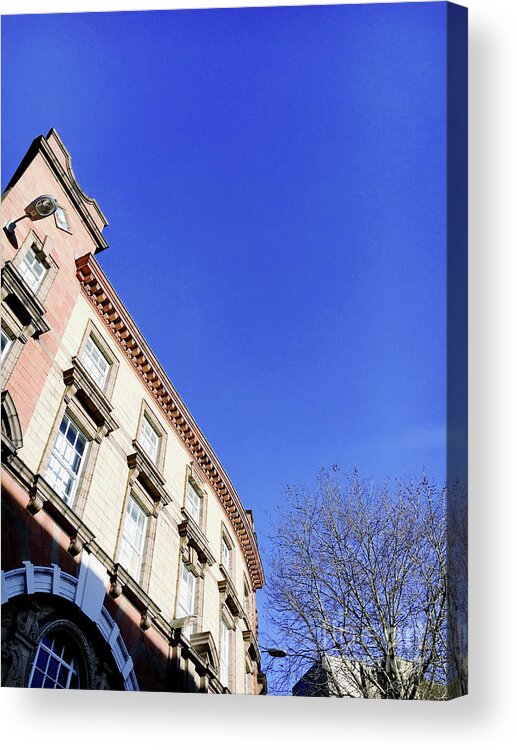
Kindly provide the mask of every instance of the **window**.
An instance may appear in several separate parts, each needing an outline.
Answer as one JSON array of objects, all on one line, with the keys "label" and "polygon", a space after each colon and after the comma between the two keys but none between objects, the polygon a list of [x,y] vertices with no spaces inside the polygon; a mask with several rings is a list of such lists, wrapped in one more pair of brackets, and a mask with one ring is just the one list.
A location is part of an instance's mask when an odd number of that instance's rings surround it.
[{"label": "window", "polygon": [[221,619],[220,624],[220,681],[224,687],[228,687],[229,679],[229,661],[230,639],[230,630],[224,619]]},{"label": "window", "polygon": [[29,249],[22,260],[19,269],[21,275],[33,292],[37,290],[44,276],[47,269],[36,253],[33,245]]},{"label": "window", "polygon": [[185,507],[190,516],[195,520],[198,525],[200,524],[201,508],[201,497],[190,481],[187,481],[187,486],[185,503]]},{"label": "window", "polygon": [[222,539],[221,556],[221,560],[223,565],[228,573],[230,573],[231,563],[231,550],[227,541],[224,536]]},{"label": "window", "polygon": [[79,678],[77,662],[72,649],[67,640],[61,638],[57,635],[44,636],[38,647],[31,671],[28,684],[29,688],[74,689],[79,689]]},{"label": "window", "polygon": [[109,369],[109,363],[91,336],[89,336],[82,354],[81,359],[86,369],[100,388],[104,387]]},{"label": "window", "polygon": [[67,214],[64,208],[59,206],[56,210],[54,215],[55,217],[55,222],[57,227],[65,231],[70,232],[70,227]]},{"label": "window", "polygon": [[142,418],[139,439],[139,441],[147,454],[154,461],[156,461],[158,454],[158,450],[159,436],[149,420],[144,414]]},{"label": "window", "polygon": [[2,327],[1,332],[1,359],[3,360],[4,356],[6,355],[10,348],[12,343],[12,339],[8,335],[6,331]]},{"label": "window", "polygon": [[[197,580],[193,572],[188,569],[185,565],[182,565],[177,610],[177,618],[192,616],[195,612],[196,582]],[[192,626],[190,624],[183,631],[189,638]]]},{"label": "window", "polygon": [[119,558],[120,562],[135,579],[139,579],[144,547],[147,519],[146,515],[132,495],[130,494],[127,506],[124,521]]},{"label": "window", "polygon": [[244,584],[244,610],[247,617],[250,623],[252,622],[252,614],[251,597],[250,588],[245,579]]},{"label": "window", "polygon": [[80,470],[85,455],[86,445],[86,437],[66,413],[62,420],[45,475],[46,480],[60,496],[70,505],[76,488]]}]

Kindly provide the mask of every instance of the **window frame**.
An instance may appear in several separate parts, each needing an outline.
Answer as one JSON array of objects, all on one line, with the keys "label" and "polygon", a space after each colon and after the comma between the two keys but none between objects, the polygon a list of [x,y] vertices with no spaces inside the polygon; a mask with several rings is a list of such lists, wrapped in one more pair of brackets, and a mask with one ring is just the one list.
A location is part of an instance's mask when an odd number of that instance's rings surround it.
[{"label": "window frame", "polygon": [[[52,239],[49,235],[45,235],[43,241],[34,229],[30,229],[22,243],[18,251],[12,260],[13,265],[24,281],[30,291],[36,298],[42,302],[44,301],[53,282],[58,272],[59,268],[51,253],[54,248],[54,244]],[[45,272],[35,290],[28,283],[22,273],[22,266],[23,265],[26,255],[32,250],[45,268]]]},{"label": "window frame", "polygon": [[[160,442],[160,436],[154,427],[153,423],[145,413],[141,420],[139,433],[137,439],[139,443],[152,463],[156,464],[159,456]],[[150,439],[149,435],[154,437]]]},{"label": "window frame", "polygon": [[[200,581],[199,577],[193,569],[181,559],[178,580],[175,613],[176,620],[186,617],[190,618],[189,622],[182,628],[182,632],[189,640],[194,630],[194,624],[198,617],[198,610]],[[187,587],[187,591],[190,607],[187,607],[182,603],[184,588]],[[188,576],[186,580],[183,576],[184,572]],[[191,584],[192,590],[189,589]]]},{"label": "window frame", "polygon": [[[34,294],[36,295],[49,269],[38,254],[36,243],[32,243],[21,260],[19,268],[20,274],[24,281],[29,287]],[[36,267],[41,268],[39,276],[35,272]],[[27,259],[30,255],[32,259],[29,263]]]},{"label": "window frame", "polygon": [[[86,325],[80,345],[76,355],[78,359],[90,376],[95,384],[108,400],[110,399],[113,394],[119,367],[119,360],[115,355],[113,351],[95,325],[92,319],[89,319]],[[104,384],[102,388],[95,380],[88,369],[83,358],[89,338],[91,339],[108,364],[108,369]]]},{"label": "window frame", "polygon": [[1,361],[3,365],[4,360],[8,355],[12,347],[15,340],[8,332],[6,328],[2,324],[1,329],[1,334],[2,338],[5,337],[6,344],[2,347],[1,354]]},{"label": "window frame", "polygon": [[[88,455],[89,451],[89,442],[88,435],[67,408],[65,409],[61,416],[57,430],[54,434],[54,439],[51,444],[49,456],[45,464],[45,469],[43,477],[47,483],[62,500],[70,507],[74,507],[78,491]],[[65,441],[69,428],[71,424],[77,430],[78,434],[75,439],[80,435],[84,438],[84,449],[80,456],[80,461],[76,472],[66,462],[63,456],[57,452],[56,448],[61,435]],[[50,478],[49,473],[51,462],[54,458],[58,465],[73,478],[73,482],[69,496],[62,495]],[[60,430],[66,418],[68,420],[68,424],[64,433]]]},{"label": "window frame", "polygon": [[[69,234],[73,234],[70,227],[70,222],[68,212],[65,207],[60,204],[59,203],[57,209],[54,214],[54,220],[57,228]],[[66,224],[64,227],[59,217],[59,211],[63,212]]]},{"label": "window frame", "polygon": [[[206,533],[207,518],[208,512],[208,494],[205,481],[202,474],[197,467],[193,460],[186,467],[182,509],[201,531],[202,533]],[[190,492],[189,484],[192,488],[192,491],[199,497],[199,512],[198,517],[194,516],[189,509],[187,501],[189,490]]]},{"label": "window frame", "polygon": [[[100,445],[103,439],[103,434],[99,432],[98,427],[83,406],[75,397],[67,397],[66,393],[57,411],[49,437],[38,468],[38,472],[44,481],[46,472],[58,434],[60,425],[65,414],[73,421],[86,438],[87,443],[80,471],[73,495],[72,507],[75,513],[81,516],[83,512],[94,473]],[[59,496],[57,491],[53,490]]]},{"label": "window frame", "polygon": [[[65,636],[60,638],[62,646],[60,655],[54,650],[54,646],[59,637],[61,631],[54,630],[50,632],[43,634],[39,642],[34,655],[27,684],[27,688],[58,689],[57,680],[50,676],[48,670],[52,660],[58,663],[56,670],[56,678],[64,665],[68,669],[67,680],[67,684],[59,687],[63,689],[81,689],[80,661],[80,654],[74,654],[73,641]],[[43,649],[47,654],[47,658],[44,672],[37,664],[40,654]],[[43,673],[43,679],[41,685],[32,685],[36,671]],[[66,647],[72,651],[72,656],[70,662],[65,661],[64,656]],[[76,678],[76,684],[72,687],[69,686],[74,674]],[[48,679],[55,683],[52,687],[44,682]],[[51,644],[49,647],[44,640],[49,640]]]},{"label": "window frame", "polygon": [[[223,615],[221,616],[219,626],[220,624],[219,643],[219,679],[224,688],[230,689],[230,651],[231,629]],[[226,645],[226,662],[223,657],[223,633],[225,633]],[[224,668],[224,675],[223,672],[223,666]]]},{"label": "window frame", "polygon": [[250,625],[254,624],[253,623],[252,604],[252,588],[249,583],[245,573],[243,576],[243,607],[244,613]]},{"label": "window frame", "polygon": [[[167,432],[157,417],[149,404],[144,400],[142,400],[137,426],[135,443],[140,451],[150,463],[161,473],[164,467],[167,441]],[[148,422],[158,437],[157,455],[155,460],[150,456],[140,440],[141,428],[144,418]]]},{"label": "window frame", "polygon": [[[191,480],[187,478],[186,486],[184,507],[192,519],[196,522],[199,527],[201,527],[202,514],[203,494],[199,491]],[[189,507],[189,500],[193,496],[195,496],[197,503],[197,509],[194,514]]]},{"label": "window frame", "polygon": [[[81,357],[81,361],[87,371],[97,385],[103,391],[109,374],[110,365],[108,360],[104,355],[94,338],[90,335],[87,339]],[[103,367],[98,365],[103,364]]]},{"label": "window frame", "polygon": [[[146,560],[146,553],[149,529],[150,524],[149,519],[149,514],[135,491],[131,489],[125,502],[121,521],[120,534],[116,559],[132,577],[138,584],[142,580],[144,564]],[[122,559],[122,553],[125,542],[135,551],[133,544],[125,538],[125,531],[128,520],[129,510],[132,504],[138,508],[144,520],[144,525],[141,534],[141,550],[138,552],[139,558],[138,568],[136,572],[132,571]]]},{"label": "window frame", "polygon": [[[235,546],[232,540],[229,532],[223,522],[221,522],[220,551],[220,563],[223,567],[229,579],[233,580],[235,572]],[[225,548],[228,552],[228,564],[225,563]]]}]

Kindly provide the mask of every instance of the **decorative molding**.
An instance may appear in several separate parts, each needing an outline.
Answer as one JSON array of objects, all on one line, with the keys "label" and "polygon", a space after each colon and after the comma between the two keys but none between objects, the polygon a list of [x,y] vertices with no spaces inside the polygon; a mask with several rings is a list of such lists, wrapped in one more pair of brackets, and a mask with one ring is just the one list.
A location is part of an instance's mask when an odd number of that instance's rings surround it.
[{"label": "decorative molding", "polygon": [[75,396],[90,416],[96,425],[101,429],[95,439],[99,442],[104,436],[117,429],[119,425],[111,414],[114,408],[77,357],[72,357],[72,367],[63,372],[63,380],[67,388],[65,395],[65,402],[68,403]]},{"label": "decorative molding", "polygon": [[76,260],[77,275],[86,296],[101,318],[122,351],[135,369],[154,400],[193,457],[197,466],[216,493],[235,531],[245,558],[254,590],[261,588],[265,581],[257,543],[250,517],[244,508],[230,480],[211,447],[142,336],[133,320],[100,268],[92,254],[88,254]]},{"label": "decorative molding", "polygon": [[18,449],[23,446],[23,439],[21,427],[18,415],[14,401],[10,393],[5,389],[1,395],[1,426],[2,454],[7,459],[17,453]]},{"label": "decorative molding", "polygon": [[[164,489],[165,479],[147,455],[137,440],[133,440],[132,445],[135,450],[135,452],[127,456],[127,463],[131,472],[129,481],[131,486],[138,479],[143,486],[154,501],[161,501],[161,505],[166,505],[170,502],[170,498]],[[154,507],[151,512],[157,513],[160,508]]]},{"label": "decorative molding", "polygon": [[193,649],[199,654],[206,664],[210,666],[217,674],[219,670],[219,659],[215,641],[210,631],[206,631],[201,633],[195,633],[190,636],[190,642]]},{"label": "decorative molding", "polygon": [[247,652],[251,660],[256,663],[260,665],[260,652],[257,639],[255,635],[252,630],[244,630],[242,634],[244,642],[248,644],[248,648]]},{"label": "decorative molding", "polygon": [[266,675],[264,672],[260,671],[257,674],[257,681],[258,685],[260,688],[259,695],[266,695],[267,693],[267,680]]},{"label": "decorative molding", "polygon": [[216,559],[210,550],[209,546],[209,542],[207,538],[202,532],[199,527],[186,511],[182,509],[183,521],[179,522],[178,526],[178,530],[180,537],[186,539],[186,544],[195,550],[200,563],[212,566],[216,561]]},{"label": "decorative molding", "polygon": [[237,591],[233,583],[228,576],[223,565],[219,565],[219,569],[223,578],[218,581],[218,588],[222,599],[222,603],[226,605],[231,613],[234,617],[244,617],[244,611],[239,601]]},{"label": "decorative molding", "polygon": [[[95,583],[94,575],[88,576],[87,567],[82,567],[78,578],[62,571],[58,565],[52,563],[51,567],[34,565],[28,561],[23,562],[24,567],[2,573],[2,606],[14,597],[27,594],[45,593],[60,597],[75,604],[92,621],[92,600],[89,594],[88,581]],[[129,691],[139,691],[138,685],[132,661],[117,625],[104,606],[96,602],[94,623],[109,648],[122,677],[125,689]]]}]

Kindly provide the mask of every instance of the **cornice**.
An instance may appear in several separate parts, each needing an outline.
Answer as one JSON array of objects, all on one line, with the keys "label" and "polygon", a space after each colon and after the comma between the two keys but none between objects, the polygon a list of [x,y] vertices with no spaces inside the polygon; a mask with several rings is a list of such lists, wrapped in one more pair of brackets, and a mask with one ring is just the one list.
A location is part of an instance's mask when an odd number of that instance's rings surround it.
[{"label": "cornice", "polygon": [[216,493],[235,531],[245,558],[254,590],[261,588],[265,581],[256,538],[248,516],[230,480],[211,447],[152,352],[130,315],[100,268],[93,255],[87,254],[76,260],[77,276],[85,294],[101,318],[120,348],[134,368],[157,404],[194,459],[196,464]]}]

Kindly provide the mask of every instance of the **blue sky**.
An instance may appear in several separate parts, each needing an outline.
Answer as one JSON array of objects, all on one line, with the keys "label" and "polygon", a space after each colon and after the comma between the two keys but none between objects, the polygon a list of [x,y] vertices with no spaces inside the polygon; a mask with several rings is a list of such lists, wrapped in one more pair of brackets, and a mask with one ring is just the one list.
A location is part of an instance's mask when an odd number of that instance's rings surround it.
[{"label": "blue sky", "polygon": [[286,484],[313,483],[319,468],[335,464],[379,477],[429,470],[440,481],[445,473],[446,378],[445,230],[445,3],[15,16],[2,18],[3,94],[2,185],[6,183],[34,137],[55,126],[72,155],[74,171],[84,191],[96,198],[111,224],[104,234],[111,246],[98,259],[228,471],[246,507],[253,508],[263,549],[267,549],[268,515],[281,503]]}]

